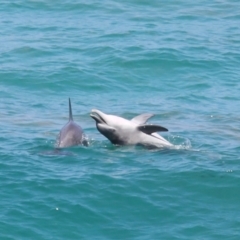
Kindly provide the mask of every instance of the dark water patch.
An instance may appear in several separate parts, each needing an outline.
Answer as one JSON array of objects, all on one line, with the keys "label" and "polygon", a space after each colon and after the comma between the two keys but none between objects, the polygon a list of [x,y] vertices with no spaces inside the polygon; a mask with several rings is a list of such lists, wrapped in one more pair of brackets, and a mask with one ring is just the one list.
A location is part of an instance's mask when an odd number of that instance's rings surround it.
[{"label": "dark water patch", "polygon": [[34,1],[28,0],[30,1],[26,1],[22,4],[17,3],[19,2],[11,3],[10,3],[3,5],[6,8],[12,8],[16,10],[21,10],[19,9],[26,10],[31,10],[50,11],[48,10],[55,11],[76,11],[76,10],[85,12],[87,10],[93,9],[91,10],[97,9],[97,5],[92,3],[85,4],[83,3],[73,3],[68,1],[64,1],[60,3],[44,1]]},{"label": "dark water patch", "polygon": [[235,20],[239,21],[240,17],[240,14],[236,13],[229,13],[229,14],[224,16],[225,19],[231,20]]},{"label": "dark water patch", "polygon": [[73,152],[55,149],[56,150],[44,151],[43,151],[38,154],[45,156],[57,156],[55,155],[60,156],[73,156],[74,154]]},{"label": "dark water patch", "polygon": [[50,55],[54,52],[50,51],[45,50],[47,49],[38,49],[33,47],[25,46],[26,47],[21,47],[13,50],[7,53],[8,56],[22,56],[26,57],[26,56],[34,58],[41,57],[45,57]]}]

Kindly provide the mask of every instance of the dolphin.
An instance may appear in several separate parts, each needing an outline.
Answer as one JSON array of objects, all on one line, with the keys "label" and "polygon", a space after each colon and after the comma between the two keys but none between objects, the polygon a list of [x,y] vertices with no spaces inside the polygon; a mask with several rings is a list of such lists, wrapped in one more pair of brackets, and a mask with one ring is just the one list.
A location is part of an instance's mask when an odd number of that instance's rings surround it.
[{"label": "dolphin", "polygon": [[69,120],[67,124],[62,128],[59,134],[57,139],[56,146],[58,148],[64,148],[79,145],[83,145],[87,146],[88,144],[82,129],[79,125],[74,122],[72,114],[71,101],[69,97]]},{"label": "dolphin", "polygon": [[93,109],[89,115],[96,121],[96,126],[99,132],[109,139],[113,144],[120,145],[141,145],[152,148],[159,148],[172,147],[173,145],[156,132],[163,131],[168,131],[168,129],[158,125],[154,125],[146,124],[148,119],[154,116],[153,114],[146,113],[137,116],[130,120],[128,120],[118,116],[105,114],[99,110]]}]

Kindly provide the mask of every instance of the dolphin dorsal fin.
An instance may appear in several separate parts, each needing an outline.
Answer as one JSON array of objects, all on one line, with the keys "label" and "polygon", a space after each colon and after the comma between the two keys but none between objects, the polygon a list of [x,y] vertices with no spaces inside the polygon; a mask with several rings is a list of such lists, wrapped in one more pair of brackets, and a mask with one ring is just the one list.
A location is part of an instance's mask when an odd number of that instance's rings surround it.
[{"label": "dolphin dorsal fin", "polygon": [[153,117],[154,115],[155,114],[145,113],[140,115],[139,115],[131,119],[131,121],[139,125],[145,124],[149,118]]},{"label": "dolphin dorsal fin", "polygon": [[147,134],[151,134],[157,132],[163,131],[167,131],[169,130],[161,126],[157,125],[141,125],[137,127],[139,128],[138,129],[143,132]]},{"label": "dolphin dorsal fin", "polygon": [[73,121],[72,110],[70,97],[69,99],[69,121]]}]

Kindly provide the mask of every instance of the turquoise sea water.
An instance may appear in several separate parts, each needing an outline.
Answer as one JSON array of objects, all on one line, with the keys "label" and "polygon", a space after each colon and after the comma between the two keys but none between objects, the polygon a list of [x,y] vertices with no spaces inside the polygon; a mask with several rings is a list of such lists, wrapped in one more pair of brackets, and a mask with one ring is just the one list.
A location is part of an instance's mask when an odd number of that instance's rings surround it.
[{"label": "turquoise sea water", "polygon": [[[1,0],[0,5],[0,187],[0,239],[185,239],[240,239],[240,156],[240,115],[239,111],[240,97],[240,2],[232,0],[196,1],[147,1],[143,0],[117,1],[110,0],[98,1],[75,1],[19,0],[9,1]],[[162,135],[176,146],[174,150],[150,150],[139,147],[115,147],[97,131],[94,120],[88,115],[93,108],[130,119],[139,114],[147,112],[156,114],[149,122],[162,125],[170,130]],[[58,133],[68,119],[68,96],[72,101],[74,119],[84,130],[90,141],[90,147],[75,147],[66,149],[59,154],[51,154]]]}]

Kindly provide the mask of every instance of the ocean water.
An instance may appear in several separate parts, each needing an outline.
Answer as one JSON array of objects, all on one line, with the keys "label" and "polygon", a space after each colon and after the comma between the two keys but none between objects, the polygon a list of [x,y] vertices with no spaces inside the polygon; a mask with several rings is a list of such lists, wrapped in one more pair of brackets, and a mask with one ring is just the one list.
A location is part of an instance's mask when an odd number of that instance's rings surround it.
[{"label": "ocean water", "polygon": [[[148,1],[144,0],[116,1],[111,0],[97,1],[79,1],[16,0],[10,1],[0,0],[0,190],[0,239],[153,239],[240,239],[240,115],[239,111],[240,99],[240,2],[235,0],[191,1]],[[175,145],[174,149],[151,150],[134,146],[119,147],[113,145],[97,131],[94,120],[88,115],[93,108],[129,119],[144,112],[156,114],[149,122],[167,127],[170,132],[161,134]],[[72,100],[74,119],[82,127],[90,142],[90,147],[79,146],[62,150],[58,155],[53,152],[56,138],[60,130],[68,120],[68,97]]]}]

